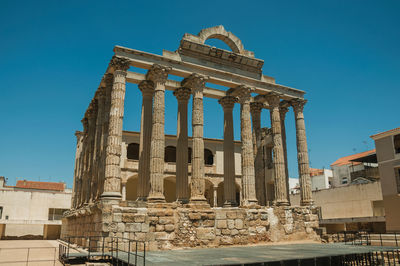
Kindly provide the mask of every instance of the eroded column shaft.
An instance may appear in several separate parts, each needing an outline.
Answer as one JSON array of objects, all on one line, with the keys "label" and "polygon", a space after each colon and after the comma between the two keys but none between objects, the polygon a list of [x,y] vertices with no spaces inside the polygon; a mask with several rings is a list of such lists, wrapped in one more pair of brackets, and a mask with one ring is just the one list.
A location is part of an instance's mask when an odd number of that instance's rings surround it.
[{"label": "eroded column shaft", "polygon": [[290,205],[289,183],[289,176],[288,167],[287,148],[286,135],[285,118],[288,108],[286,107],[280,107],[280,114],[281,126],[282,138],[282,142],[284,153],[285,170],[286,180],[287,199]]},{"label": "eroded column shaft", "polygon": [[164,170],[164,160],[165,138],[164,132],[165,120],[165,82],[168,76],[166,67],[154,64],[147,74],[147,79],[153,81],[155,86],[152,119],[152,126],[150,158],[150,189],[148,199],[151,202],[164,202],[165,200],[163,184]]},{"label": "eroded column shaft", "polygon": [[188,109],[187,105],[191,94],[191,90],[187,88],[182,87],[175,90],[174,93],[178,101],[177,128],[177,139],[176,162],[176,196],[177,200],[184,203],[188,202],[189,198],[188,169],[188,126],[187,122],[188,118],[187,115]]},{"label": "eroded column shaft", "polygon": [[263,103],[253,102],[251,105],[251,110],[253,130],[253,140],[254,162],[255,176],[256,192],[256,196],[259,204],[265,207],[265,181],[264,170],[263,157],[261,143],[261,135],[260,137],[261,130],[261,112],[263,107]]},{"label": "eroded column shaft", "polygon": [[224,158],[224,200],[224,206],[237,206],[236,198],[235,175],[235,169],[234,146],[234,142],[233,119],[233,111],[234,105],[237,100],[234,96],[225,96],[218,101],[222,105],[224,113],[224,140],[223,144]]},{"label": "eroded column shaft", "polygon": [[144,80],[139,85],[139,89],[141,90],[143,98],[142,99],[141,125],[140,134],[139,157],[138,176],[138,181],[137,192],[138,200],[147,200],[148,195],[150,190],[150,154],[151,146],[152,124],[152,111],[153,105],[154,83],[148,80]]},{"label": "eroded column shaft", "polygon": [[122,59],[114,57],[111,62],[111,65],[115,68],[114,73],[113,87],[111,93],[111,105],[109,115],[109,125],[107,142],[106,157],[104,191],[101,198],[121,200],[121,170],[120,165],[121,155],[122,133],[125,94],[126,86],[126,71],[129,67],[129,63],[126,59]]},{"label": "eroded column shaft", "polygon": [[311,182],[309,165],[308,150],[307,143],[303,110],[306,101],[302,100],[294,101],[292,103],[295,115],[296,127],[297,154],[298,162],[298,167],[300,183],[300,195],[301,197],[300,204],[304,206],[313,204],[312,197]]},{"label": "eroded column shaft", "polygon": [[278,206],[285,206],[289,205],[287,198],[287,192],[286,185],[287,187],[284,155],[284,151],[282,142],[281,127],[279,105],[279,96],[269,96],[268,102],[271,107],[270,111],[271,117],[271,125],[273,137],[273,144],[274,142],[273,151],[273,158],[275,177],[274,183],[275,191],[275,201]]}]

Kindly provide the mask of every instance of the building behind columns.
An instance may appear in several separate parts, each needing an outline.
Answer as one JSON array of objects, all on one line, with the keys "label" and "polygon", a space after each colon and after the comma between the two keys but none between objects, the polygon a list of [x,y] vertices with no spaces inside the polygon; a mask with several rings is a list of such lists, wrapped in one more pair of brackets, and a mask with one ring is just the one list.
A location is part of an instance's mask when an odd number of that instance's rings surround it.
[{"label": "building behind columns", "polygon": [[0,239],[56,239],[60,237],[61,227],[61,220],[63,212],[71,208],[71,189],[67,189],[65,183],[32,181],[26,180],[18,180],[15,186],[10,186],[6,184],[6,179],[1,176],[0,179]]},{"label": "building behind columns", "polygon": [[[304,91],[279,84],[274,79],[262,73],[263,60],[255,58],[254,52],[245,50],[241,40],[222,26],[202,29],[197,35],[185,33],[176,52],[163,50],[162,56],[119,46],[114,46],[114,55],[111,59],[101,81],[82,119],[83,130],[76,132],[77,140],[72,207],[63,217],[63,236],[86,236],[91,235],[114,236],[149,241],[149,250],[194,246],[214,246],[300,239],[318,239],[314,230],[318,227],[318,220],[312,197],[305,120],[303,111],[306,105]],[[300,190],[298,206],[292,206],[289,197],[286,133],[285,117],[289,108],[294,110]],[[123,131],[124,108],[129,102],[125,101],[126,83],[137,84],[142,94],[141,104],[142,108],[141,116],[133,119],[140,121],[140,132]],[[220,104],[221,128],[223,139],[204,139],[204,111],[206,107],[203,98],[212,98]],[[165,97],[165,90],[172,90],[178,104],[176,112],[177,122],[177,135],[165,135]],[[204,44],[207,39],[220,39],[230,47],[231,52]],[[261,128],[261,115],[262,111],[270,113],[270,126]],[[234,124],[240,124],[240,141],[234,141]],[[188,132],[188,111],[191,107],[191,114],[192,132]],[[131,71],[131,67],[146,69],[146,75]],[[240,118],[235,120],[233,116],[234,108],[240,108]],[[212,84],[218,85],[220,89],[211,88]]]}]

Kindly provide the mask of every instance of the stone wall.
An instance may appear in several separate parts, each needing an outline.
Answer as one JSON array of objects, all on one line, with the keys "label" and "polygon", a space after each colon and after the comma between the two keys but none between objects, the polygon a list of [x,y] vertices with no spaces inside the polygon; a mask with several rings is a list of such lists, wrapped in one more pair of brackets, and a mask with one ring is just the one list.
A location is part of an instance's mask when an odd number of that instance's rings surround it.
[{"label": "stone wall", "polygon": [[254,243],[287,241],[301,239],[319,239],[314,230],[318,227],[318,218],[314,209],[309,207],[241,208],[205,208],[185,207],[173,203],[169,204],[153,204],[147,208],[133,207],[110,206],[109,211],[105,207],[102,214],[94,209],[72,213],[69,217],[65,217],[63,223],[69,228],[63,234],[70,235],[107,235],[147,241],[148,250],[160,250],[189,247],[214,247],[228,245],[245,245]]}]

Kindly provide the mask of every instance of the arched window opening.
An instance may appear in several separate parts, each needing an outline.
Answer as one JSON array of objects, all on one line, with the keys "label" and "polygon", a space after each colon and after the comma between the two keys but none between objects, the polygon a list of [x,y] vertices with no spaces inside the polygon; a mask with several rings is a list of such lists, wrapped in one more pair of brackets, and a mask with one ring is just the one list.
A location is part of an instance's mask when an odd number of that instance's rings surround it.
[{"label": "arched window opening", "polygon": [[127,149],[127,158],[133,160],[139,160],[139,144],[135,143],[129,143]]},{"label": "arched window opening", "polygon": [[172,146],[167,146],[165,149],[164,157],[164,161],[167,162],[176,162],[176,147]]},{"label": "arched window opening", "polygon": [[204,149],[204,161],[205,165],[213,165],[214,162],[213,157],[214,157],[212,152],[208,149]]},{"label": "arched window opening", "polygon": [[229,51],[232,51],[232,49],[227,43],[220,39],[216,38],[210,38],[206,40],[205,44],[221,49]]}]

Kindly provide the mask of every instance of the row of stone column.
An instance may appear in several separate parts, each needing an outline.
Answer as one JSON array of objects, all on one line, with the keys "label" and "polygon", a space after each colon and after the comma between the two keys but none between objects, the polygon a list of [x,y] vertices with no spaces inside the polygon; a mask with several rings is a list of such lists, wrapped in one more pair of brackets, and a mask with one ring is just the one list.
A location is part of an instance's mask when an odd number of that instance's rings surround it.
[{"label": "row of stone column", "polygon": [[[102,197],[106,200],[121,200],[121,176],[120,164],[126,76],[130,61],[115,57],[110,62],[114,74],[105,74],[105,87],[100,88],[83,119],[84,131],[78,141],[77,151],[80,155],[76,162],[73,206],[78,207]],[[228,95],[219,100],[224,110],[224,206],[237,206],[235,195],[235,178],[232,110],[236,101],[240,102],[241,110],[242,172],[242,205],[265,204],[266,200],[265,186],[263,173],[254,171],[262,164],[259,137],[261,104],[251,102],[251,88],[243,86],[228,90]],[[177,150],[177,199],[182,202],[205,203],[204,191],[205,187],[204,173],[203,110],[203,91],[205,87],[206,77],[196,74],[192,74],[181,82],[182,87],[174,91],[178,104]],[[140,139],[138,182],[138,200],[147,200],[151,202],[165,202],[163,190],[165,135],[164,137],[165,114],[165,84],[170,68],[155,64],[149,70],[144,81],[138,84],[143,96]],[[288,205],[288,181],[285,139],[283,128],[284,126],[279,97],[272,94],[266,97],[271,113],[271,125],[273,133],[273,159],[275,171],[275,200],[277,205]],[[296,130],[301,191],[303,205],[311,203],[311,190],[303,112],[304,100],[292,101],[296,118]],[[192,122],[193,149],[192,156],[191,193],[189,196],[188,177],[188,159],[187,104],[191,95],[193,99]]]}]

